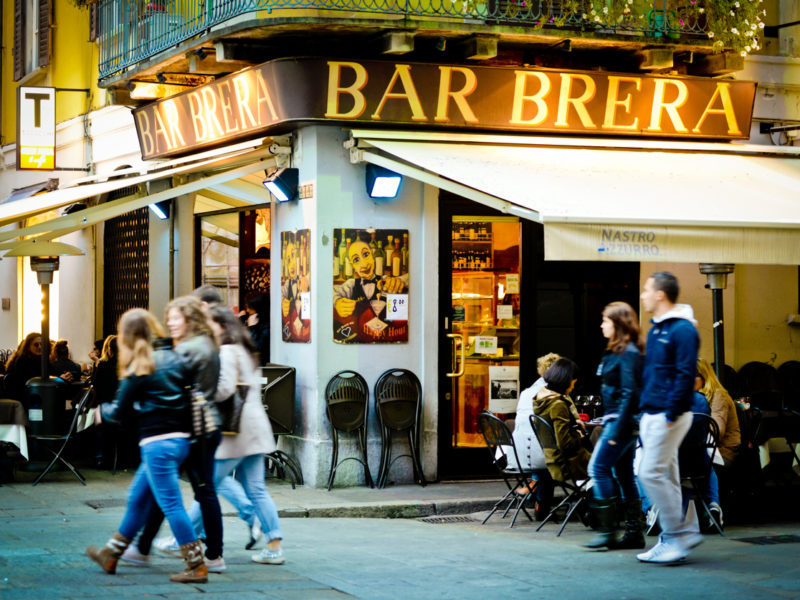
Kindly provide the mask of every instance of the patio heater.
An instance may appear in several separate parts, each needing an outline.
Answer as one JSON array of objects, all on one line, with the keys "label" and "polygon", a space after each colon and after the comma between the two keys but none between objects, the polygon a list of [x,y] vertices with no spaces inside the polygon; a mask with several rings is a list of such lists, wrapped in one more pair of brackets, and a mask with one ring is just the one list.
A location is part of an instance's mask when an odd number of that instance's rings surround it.
[{"label": "patio heater", "polygon": [[712,290],[713,314],[714,363],[715,372],[718,379],[722,381],[725,362],[724,349],[723,293],[723,291],[727,286],[727,276],[734,271],[734,264],[700,263],[699,268],[701,273],[707,275],[707,283],[705,287]]},{"label": "patio heater", "polygon": [[30,380],[26,384],[29,401],[29,417],[32,433],[43,434],[56,433],[63,420],[58,417],[65,412],[64,402],[59,404],[57,384],[49,378],[49,365],[50,343],[49,320],[50,307],[49,296],[49,287],[53,280],[53,273],[59,269],[60,256],[75,255],[84,255],[83,250],[65,243],[32,239],[21,242],[4,255],[8,257],[30,256],[31,269],[37,273],[37,279],[42,291],[42,311],[41,332],[42,344],[41,367],[41,376]]}]

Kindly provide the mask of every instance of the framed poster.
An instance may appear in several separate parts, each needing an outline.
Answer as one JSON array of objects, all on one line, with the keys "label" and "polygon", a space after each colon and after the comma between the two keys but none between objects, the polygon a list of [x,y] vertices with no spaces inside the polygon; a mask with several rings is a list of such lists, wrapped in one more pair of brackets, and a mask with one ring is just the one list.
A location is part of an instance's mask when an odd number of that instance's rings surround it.
[{"label": "framed poster", "polygon": [[310,334],[311,317],[310,270],[310,229],[281,232],[281,328],[283,341],[293,343],[309,343],[311,339]]},{"label": "framed poster", "polygon": [[489,410],[495,413],[514,413],[518,404],[519,388],[519,366],[489,366],[490,389]]},{"label": "framed poster", "polygon": [[400,343],[408,341],[409,247],[408,230],[384,229],[356,229],[338,228],[334,231],[333,258],[333,338],[336,343]]}]

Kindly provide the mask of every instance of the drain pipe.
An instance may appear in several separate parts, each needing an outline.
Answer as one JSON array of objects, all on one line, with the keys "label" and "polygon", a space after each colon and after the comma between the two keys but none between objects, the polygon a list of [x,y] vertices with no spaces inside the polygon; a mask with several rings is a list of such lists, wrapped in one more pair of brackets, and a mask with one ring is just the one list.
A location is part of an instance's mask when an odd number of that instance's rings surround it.
[{"label": "drain pipe", "polygon": [[714,363],[715,372],[718,379],[722,380],[722,375],[725,363],[724,348],[723,294],[723,290],[727,287],[727,275],[734,272],[734,264],[701,263],[699,267],[701,273],[707,276],[706,288],[712,290],[713,314]]}]

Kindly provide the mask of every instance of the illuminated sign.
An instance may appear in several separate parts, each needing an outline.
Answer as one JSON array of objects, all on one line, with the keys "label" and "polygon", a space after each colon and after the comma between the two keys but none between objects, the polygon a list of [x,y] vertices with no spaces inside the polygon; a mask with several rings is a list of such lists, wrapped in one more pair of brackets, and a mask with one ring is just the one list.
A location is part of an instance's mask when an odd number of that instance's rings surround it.
[{"label": "illuminated sign", "polygon": [[213,82],[133,110],[143,159],[175,155],[263,133],[285,131],[291,122],[330,122],[425,128],[620,135],[714,139],[745,139],[749,137],[756,83],[706,78],[596,72],[539,70],[508,67],[482,67],[379,61],[343,61],[319,59],[278,59],[222,78]]},{"label": "illuminated sign", "polygon": [[19,86],[18,91],[17,143],[17,170],[55,170],[55,88],[45,87],[29,87]]}]

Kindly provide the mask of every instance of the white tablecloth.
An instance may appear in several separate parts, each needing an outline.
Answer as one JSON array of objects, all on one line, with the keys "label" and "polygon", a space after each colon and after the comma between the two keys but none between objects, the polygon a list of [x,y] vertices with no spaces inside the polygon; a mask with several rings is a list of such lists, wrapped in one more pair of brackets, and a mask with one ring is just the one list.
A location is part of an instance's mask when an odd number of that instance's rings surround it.
[{"label": "white tablecloth", "polygon": [[22,456],[27,460],[28,456],[28,450],[26,432],[25,427],[21,425],[0,425],[0,441],[12,443],[18,447]]}]

